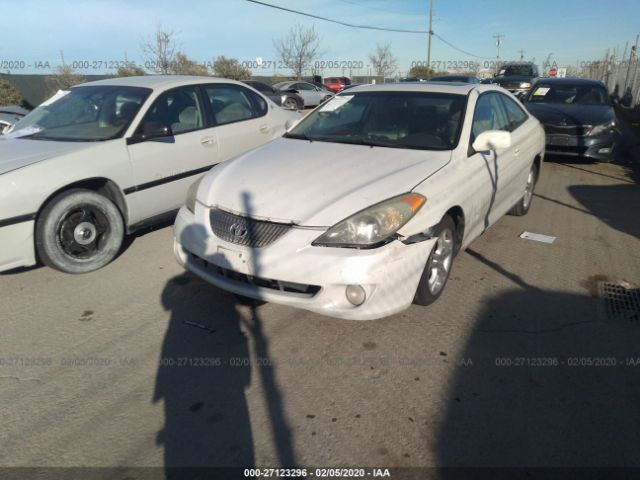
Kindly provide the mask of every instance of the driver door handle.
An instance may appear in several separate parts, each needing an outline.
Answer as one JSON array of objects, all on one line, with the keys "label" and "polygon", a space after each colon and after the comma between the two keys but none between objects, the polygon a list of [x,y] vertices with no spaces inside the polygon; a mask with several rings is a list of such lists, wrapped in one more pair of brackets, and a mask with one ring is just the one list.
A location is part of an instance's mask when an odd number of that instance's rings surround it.
[{"label": "driver door handle", "polygon": [[205,137],[201,138],[200,143],[204,146],[211,146],[215,144],[216,143],[216,139],[214,137],[208,136],[209,137]]},{"label": "driver door handle", "polygon": [[517,148],[514,150],[514,154],[517,156],[519,154],[520,150],[521,149]]},{"label": "driver door handle", "polygon": [[269,126],[265,124],[259,127],[260,132],[264,133],[268,133],[269,131]]}]

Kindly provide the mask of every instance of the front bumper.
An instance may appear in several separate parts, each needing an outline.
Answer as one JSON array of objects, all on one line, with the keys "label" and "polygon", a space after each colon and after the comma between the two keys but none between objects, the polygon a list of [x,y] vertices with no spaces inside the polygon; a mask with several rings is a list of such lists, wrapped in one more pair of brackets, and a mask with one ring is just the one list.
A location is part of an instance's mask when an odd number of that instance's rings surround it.
[{"label": "front bumper", "polygon": [[35,221],[31,220],[0,227],[0,272],[10,270],[15,268],[34,265],[36,261],[33,236]]},{"label": "front bumper", "polygon": [[598,161],[611,161],[614,157],[614,153],[620,137],[618,133],[607,132],[596,136],[576,136],[556,134],[546,134],[546,154],[564,155],[578,157],[582,157]]},{"label": "front bumper", "polygon": [[[377,249],[361,250],[342,248],[312,247],[311,242],[321,234],[323,230],[303,228],[293,228],[268,247],[253,249],[226,242],[213,234],[209,222],[209,210],[198,203],[195,216],[183,206],[176,217],[174,252],[179,263],[205,280],[220,288],[243,296],[304,309],[333,317],[356,320],[369,320],[383,317],[402,311],[412,303],[418,283],[435,239],[409,245],[395,241]],[[346,285],[360,284],[366,292],[366,301],[357,307],[348,302],[345,293]]]}]

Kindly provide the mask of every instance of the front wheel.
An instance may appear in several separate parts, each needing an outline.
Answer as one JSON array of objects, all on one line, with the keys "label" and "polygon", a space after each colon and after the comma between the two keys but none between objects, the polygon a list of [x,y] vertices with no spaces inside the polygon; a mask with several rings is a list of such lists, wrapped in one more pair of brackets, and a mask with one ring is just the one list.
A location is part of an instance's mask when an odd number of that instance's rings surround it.
[{"label": "front wheel", "polygon": [[527,178],[527,182],[525,186],[525,190],[523,196],[516,205],[514,205],[508,213],[515,216],[523,216],[528,212],[532,202],[534,190],[538,174],[538,169],[535,163],[532,166]]},{"label": "front wheel", "polygon": [[93,191],[81,189],[74,189],[62,193],[49,202],[39,215],[36,225],[36,249],[40,258],[45,265],[66,273],[84,273],[96,270],[104,266],[116,257],[121,247],[124,235],[124,225],[122,217],[115,204],[105,197]]},{"label": "front wheel", "polygon": [[452,218],[447,215],[441,221],[435,228],[435,235],[437,239],[429,257],[418,286],[415,297],[414,303],[425,306],[434,303],[439,297],[444,289],[450,273],[456,248],[456,227]]}]

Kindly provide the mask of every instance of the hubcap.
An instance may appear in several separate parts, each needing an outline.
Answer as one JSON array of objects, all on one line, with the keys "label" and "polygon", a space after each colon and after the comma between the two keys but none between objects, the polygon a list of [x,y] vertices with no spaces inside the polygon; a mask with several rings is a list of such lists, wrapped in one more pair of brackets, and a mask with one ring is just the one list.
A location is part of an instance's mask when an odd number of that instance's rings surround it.
[{"label": "hubcap", "polygon": [[59,221],[57,231],[57,237],[58,245],[65,254],[78,259],[88,259],[93,257],[100,252],[109,231],[107,217],[98,209],[89,205],[85,205],[72,208],[66,212]]},{"label": "hubcap", "polygon": [[429,265],[429,275],[428,284],[430,293],[434,295],[438,294],[444,286],[452,263],[454,242],[453,232],[448,229],[444,229],[439,235],[435,246],[432,252]]},{"label": "hubcap", "polygon": [[523,207],[526,209],[529,205],[531,201],[533,195],[534,185],[534,175],[533,170],[529,172],[527,182],[523,199]]},{"label": "hubcap", "polygon": [[89,222],[82,222],[75,227],[74,234],[74,239],[78,244],[83,245],[87,245],[94,241],[97,231],[95,225]]}]

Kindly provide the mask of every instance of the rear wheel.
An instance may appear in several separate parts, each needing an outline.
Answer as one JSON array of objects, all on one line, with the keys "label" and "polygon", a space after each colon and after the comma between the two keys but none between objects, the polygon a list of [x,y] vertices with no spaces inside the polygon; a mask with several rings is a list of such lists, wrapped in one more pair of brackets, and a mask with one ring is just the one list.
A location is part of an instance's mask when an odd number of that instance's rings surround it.
[{"label": "rear wheel", "polygon": [[456,227],[454,221],[450,216],[446,215],[435,228],[435,235],[437,239],[429,257],[416,292],[414,303],[421,305],[430,305],[438,299],[444,289],[450,273],[456,249]]},{"label": "rear wheel", "polygon": [[293,98],[288,98],[284,101],[283,106],[284,108],[292,110],[296,110],[298,109],[298,105],[295,99]]},{"label": "rear wheel", "polygon": [[522,198],[512,208],[508,213],[515,216],[522,216],[526,214],[529,210],[530,206],[532,202],[535,185],[537,180],[538,170],[536,165],[534,162],[528,175],[524,193]]},{"label": "rear wheel", "polygon": [[109,263],[119,252],[124,236],[124,225],[122,217],[115,204],[105,197],[93,191],[81,189],[74,189],[62,193],[49,202],[41,212],[36,224],[36,247],[39,257],[45,265],[67,273],[84,273],[99,269]]}]

